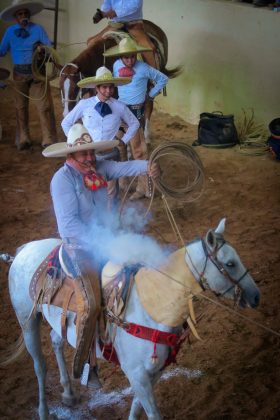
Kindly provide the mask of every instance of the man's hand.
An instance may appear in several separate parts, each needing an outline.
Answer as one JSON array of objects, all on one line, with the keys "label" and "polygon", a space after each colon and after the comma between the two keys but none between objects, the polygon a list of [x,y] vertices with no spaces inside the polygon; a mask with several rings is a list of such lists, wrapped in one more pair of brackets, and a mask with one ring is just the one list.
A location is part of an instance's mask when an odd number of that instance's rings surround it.
[{"label": "man's hand", "polygon": [[158,163],[154,162],[149,168],[148,171],[148,175],[154,179],[158,179],[161,175],[161,171],[160,167]]}]

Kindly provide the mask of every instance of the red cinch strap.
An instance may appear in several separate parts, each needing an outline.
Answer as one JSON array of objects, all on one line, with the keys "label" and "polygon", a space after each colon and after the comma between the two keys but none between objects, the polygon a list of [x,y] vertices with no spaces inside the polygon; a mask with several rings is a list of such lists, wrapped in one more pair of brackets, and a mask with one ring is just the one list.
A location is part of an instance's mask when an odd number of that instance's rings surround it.
[{"label": "red cinch strap", "polygon": [[146,340],[151,341],[154,343],[163,344],[173,347],[178,343],[179,338],[180,337],[173,333],[165,332],[161,331],[147,327],[132,323],[129,323],[127,327],[125,328],[126,332],[138,338],[141,338]]}]

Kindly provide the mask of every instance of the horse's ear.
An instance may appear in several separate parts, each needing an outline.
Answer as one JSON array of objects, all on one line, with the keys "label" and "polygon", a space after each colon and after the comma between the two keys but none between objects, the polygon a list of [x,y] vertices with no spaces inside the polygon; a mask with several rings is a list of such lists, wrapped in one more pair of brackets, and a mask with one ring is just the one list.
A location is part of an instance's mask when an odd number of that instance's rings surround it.
[{"label": "horse's ear", "polygon": [[215,228],[215,233],[222,235],[224,233],[225,229],[226,218],[223,218],[219,223],[216,229]]},{"label": "horse's ear", "polygon": [[217,244],[216,236],[214,231],[213,230],[209,230],[206,235],[205,239],[207,246],[211,249],[215,249],[215,248]]}]

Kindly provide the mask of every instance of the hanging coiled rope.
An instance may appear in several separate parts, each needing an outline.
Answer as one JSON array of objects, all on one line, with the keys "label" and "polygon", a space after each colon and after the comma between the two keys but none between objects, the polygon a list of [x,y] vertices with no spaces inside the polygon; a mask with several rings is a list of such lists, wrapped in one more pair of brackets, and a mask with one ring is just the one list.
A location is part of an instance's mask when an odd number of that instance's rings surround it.
[{"label": "hanging coiled rope", "polygon": [[32,97],[21,92],[17,87],[17,82],[9,80],[7,84],[11,86],[13,90],[25,97],[33,101],[39,101],[43,99],[46,95],[48,87],[48,82],[54,79],[59,76],[60,67],[59,62],[59,57],[56,51],[52,48],[45,45],[43,45],[36,48],[33,54],[32,59],[31,68],[32,66],[32,75],[35,80],[42,81],[45,83],[44,87],[44,91],[40,97]]},{"label": "hanging coiled rope", "polygon": [[[157,162],[161,170],[161,174],[159,178],[155,179],[149,178],[150,189],[151,196],[149,205],[145,215],[145,218],[150,210],[156,189],[161,193],[161,197],[163,201],[165,210],[169,221],[178,241],[182,245],[186,244],[177,225],[167,200],[168,197],[184,203],[188,203],[196,201],[202,195],[205,178],[203,165],[198,155],[192,147],[182,142],[167,142],[160,145],[152,152],[149,161],[149,166]],[[129,186],[124,196],[120,209],[120,218],[121,216],[125,200],[131,185],[136,177],[134,177]]]},{"label": "hanging coiled rope", "polygon": [[34,52],[32,58],[32,72],[34,79],[41,81],[49,81],[53,80],[59,76],[59,58],[58,54],[55,49],[46,45],[41,46],[37,47]]},{"label": "hanging coiled rope", "polygon": [[[160,193],[166,197],[172,198],[180,202],[189,203],[195,201],[201,196],[203,189],[205,177],[202,163],[198,155],[192,147],[182,142],[169,142],[160,145],[152,152],[149,161],[149,165],[152,165],[154,162],[158,163],[162,171],[161,177],[152,180],[155,189],[157,189]],[[175,179],[176,185],[171,184],[174,177]],[[180,178],[180,183],[178,186],[178,178]],[[178,168],[176,164],[176,159],[178,162]]]}]

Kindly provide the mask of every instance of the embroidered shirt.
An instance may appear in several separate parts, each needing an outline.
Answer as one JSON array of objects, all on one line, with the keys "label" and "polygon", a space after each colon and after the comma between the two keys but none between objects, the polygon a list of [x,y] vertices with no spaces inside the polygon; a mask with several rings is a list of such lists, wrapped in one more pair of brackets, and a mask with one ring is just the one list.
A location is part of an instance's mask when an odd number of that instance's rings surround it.
[{"label": "embroidered shirt", "polygon": [[113,140],[117,134],[120,126],[123,121],[128,127],[128,128],[122,139],[125,144],[134,136],[139,127],[139,123],[137,119],[127,107],[125,104],[111,97],[106,103],[110,106],[112,113],[103,117],[95,110],[95,106],[99,101],[98,97],[95,96],[90,98],[80,100],[70,113],[66,115],[61,124],[66,137],[70,128],[78,119],[82,119],[84,126],[86,127],[94,141],[98,141]]},{"label": "embroidered shirt", "polygon": [[143,20],[142,6],[143,8],[143,0],[104,0],[101,7],[101,11],[107,12],[110,10],[114,10],[117,16],[112,19],[113,22],[127,22],[135,20]]},{"label": "embroidered shirt", "polygon": [[47,34],[42,26],[31,22],[29,22],[28,26],[25,28],[29,33],[31,35],[25,38],[17,37],[15,31],[22,27],[18,23],[11,26],[7,28],[2,39],[0,46],[0,56],[5,56],[10,50],[13,64],[32,64],[33,46],[35,43],[39,42],[45,45],[51,46],[51,42]]},{"label": "embroidered shirt", "polygon": [[[148,80],[155,82],[155,86],[147,94],[153,99],[168,82],[168,77],[164,75],[164,74],[145,63],[137,60],[133,68],[135,73],[132,77],[132,81],[128,84],[123,86],[119,86],[118,89],[119,99],[123,102],[128,105],[133,105],[140,104],[144,102],[147,91]],[[125,66],[120,58],[114,63],[113,70],[113,74],[115,77],[119,77],[119,70]]]},{"label": "embroidered shirt", "polygon": [[[62,239],[69,238],[74,238],[78,243],[80,239],[86,243],[90,233],[91,222],[98,223],[104,223],[108,215],[106,211],[107,207],[107,189],[103,188],[93,191],[87,188],[84,184],[83,175],[73,167],[65,163],[54,175],[51,182],[51,192],[59,233]],[[146,173],[148,161],[140,160],[124,162],[117,162],[104,160],[96,162],[96,171],[107,180],[115,179],[124,176],[133,176]]]}]

